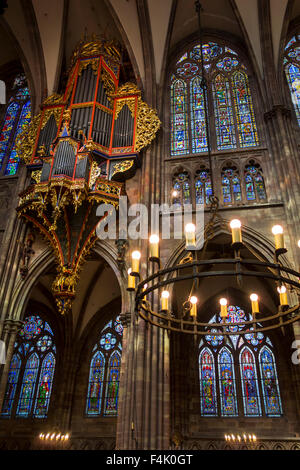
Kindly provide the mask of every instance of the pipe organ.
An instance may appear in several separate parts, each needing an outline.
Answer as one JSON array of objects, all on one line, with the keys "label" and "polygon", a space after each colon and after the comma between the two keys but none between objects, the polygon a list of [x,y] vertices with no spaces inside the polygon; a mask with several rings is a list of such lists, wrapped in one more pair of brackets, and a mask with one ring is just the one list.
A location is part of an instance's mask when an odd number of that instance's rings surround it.
[{"label": "pipe organ", "polygon": [[52,247],[57,261],[58,274],[53,286],[53,290],[59,310],[64,314],[71,306],[80,269],[86,256],[96,240],[96,227],[99,222],[96,216],[97,204],[105,202],[118,207],[119,196],[125,193],[123,182],[133,176],[139,163],[139,151],[153,140],[160,125],[160,121],[155,110],[151,108],[142,100],[140,91],[134,83],[119,84],[121,57],[119,49],[111,42],[94,37],[89,41],[81,41],[74,52],[71,61],[66,89],[63,95],[53,94],[42,103],[40,112],[20,136],[17,146],[17,152],[25,162],[32,177],[30,186],[20,195],[18,214],[34,225],[46,238]]}]

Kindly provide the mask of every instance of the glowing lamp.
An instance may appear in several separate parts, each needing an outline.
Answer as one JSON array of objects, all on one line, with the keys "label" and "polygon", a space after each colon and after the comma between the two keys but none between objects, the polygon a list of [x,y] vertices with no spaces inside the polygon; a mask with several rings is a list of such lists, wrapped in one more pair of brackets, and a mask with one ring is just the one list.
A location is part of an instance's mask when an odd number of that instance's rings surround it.
[{"label": "glowing lamp", "polygon": [[128,270],[128,285],[127,290],[130,291],[134,291],[135,289],[135,277],[131,275],[132,270],[130,267]]},{"label": "glowing lamp", "polygon": [[185,226],[185,230],[186,244],[185,249],[188,250],[195,249],[196,245],[196,239],[195,234],[196,228],[194,224],[193,223],[189,223]]},{"label": "glowing lamp", "polygon": [[161,307],[162,311],[168,311],[168,306],[169,292],[167,291],[163,291],[161,295]]},{"label": "glowing lamp", "polygon": [[133,276],[138,276],[139,274],[139,266],[141,255],[142,254],[138,251],[133,251],[132,254],[132,270],[130,275]]},{"label": "glowing lamp", "polygon": [[280,305],[283,306],[288,306],[288,300],[287,296],[286,287],[282,285],[283,286],[278,287],[277,289],[279,293]]},{"label": "glowing lamp", "polygon": [[300,241],[299,239],[297,244],[300,249]]},{"label": "glowing lamp", "polygon": [[197,315],[197,304],[198,300],[196,296],[192,296],[190,299],[190,303],[192,304],[192,307],[190,311],[190,315],[194,317],[198,316]]},{"label": "glowing lamp", "polygon": [[230,226],[232,233],[232,243],[241,243],[242,241],[241,227],[241,223],[240,220],[236,219],[234,219],[230,222]]},{"label": "glowing lamp", "polygon": [[251,304],[252,308],[252,314],[259,313],[259,307],[258,298],[257,294],[254,293],[250,295]]},{"label": "glowing lamp", "polygon": [[274,236],[275,245],[275,249],[278,250],[284,249],[284,240],[283,229],[281,225],[276,225],[272,227],[272,232]]},{"label": "glowing lamp", "polygon": [[159,239],[158,235],[154,234],[152,234],[149,239],[150,245],[150,258],[149,256],[150,261],[158,260],[159,258]]},{"label": "glowing lamp", "polygon": [[227,300],[226,298],[222,298],[220,299],[221,313],[220,311],[221,318],[226,318],[228,314],[227,309]]}]

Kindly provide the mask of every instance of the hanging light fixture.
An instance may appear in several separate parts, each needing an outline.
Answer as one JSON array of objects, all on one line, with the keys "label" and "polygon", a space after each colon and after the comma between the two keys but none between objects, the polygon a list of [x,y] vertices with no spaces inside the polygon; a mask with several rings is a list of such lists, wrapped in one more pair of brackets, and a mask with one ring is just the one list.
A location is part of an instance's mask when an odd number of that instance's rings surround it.
[{"label": "hanging light fixture", "polygon": [[[159,236],[153,233],[149,239],[150,245],[149,261],[158,261],[153,268],[149,266],[146,272],[151,272],[150,276],[140,281],[136,287],[135,296],[135,308],[138,315],[152,325],[172,331],[202,336],[207,334],[208,330],[214,329],[214,336],[242,335],[246,331],[234,328],[238,323],[229,320],[228,309],[229,300],[225,298],[220,299],[220,314],[221,320],[214,323],[201,321],[197,312],[198,298],[192,293],[199,289],[199,280],[204,279],[211,279],[230,278],[236,281],[238,286],[242,285],[243,280],[253,278],[261,282],[265,281],[274,282],[274,289],[278,287],[280,305],[278,310],[266,316],[261,312],[258,294],[249,292],[249,306],[251,306],[252,317],[243,323],[248,330],[254,330],[254,334],[284,327],[300,319],[300,304],[290,307],[288,303],[287,288],[292,289],[300,296],[300,273],[286,266],[280,257],[287,252],[284,242],[284,234],[283,227],[277,223],[272,229],[275,246],[273,263],[260,259],[243,259],[243,250],[254,251],[244,240],[241,220],[235,219],[228,222],[231,233],[231,244],[232,256],[228,257],[212,259],[204,259],[205,249],[202,250],[202,257],[198,256],[198,250],[196,244],[196,226],[192,223],[185,225],[185,245],[186,255],[180,263],[174,266],[162,269],[159,260]],[[218,213],[218,199],[215,195],[212,166],[210,138],[208,100],[204,98],[204,111],[208,146],[207,150],[211,181],[210,211],[211,215],[204,233],[204,247],[213,236],[215,217],[220,217]],[[172,311],[169,300],[169,291],[181,281],[193,283],[190,294],[182,305],[182,311],[175,315]],[[204,65],[200,1],[196,0],[195,5],[198,16],[200,48],[201,85],[205,98],[207,90],[206,71]],[[129,277],[140,276],[139,265],[141,256],[141,252],[132,252],[132,270]],[[157,294],[160,306],[155,310],[146,297],[150,293]],[[178,197],[175,189],[171,196]],[[259,323],[256,317],[259,313]],[[300,239],[298,244],[300,248]]]}]

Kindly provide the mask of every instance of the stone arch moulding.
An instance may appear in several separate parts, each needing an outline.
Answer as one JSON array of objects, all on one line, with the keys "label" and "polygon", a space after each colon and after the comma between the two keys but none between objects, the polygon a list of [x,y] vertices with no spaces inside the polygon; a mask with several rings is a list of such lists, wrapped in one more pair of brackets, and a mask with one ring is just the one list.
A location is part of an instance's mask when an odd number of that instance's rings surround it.
[{"label": "stone arch moulding", "polygon": [[[51,264],[54,264],[54,257],[50,249],[46,248],[32,263],[27,276],[24,280],[20,279],[17,281],[13,296],[10,303],[9,311],[12,312],[12,317],[16,320],[21,319],[24,312],[30,296],[30,293],[36,282],[43,273],[49,268]],[[98,241],[92,251],[100,255],[108,264],[112,269],[117,278],[120,289],[122,302],[121,311],[125,311],[129,303],[128,293],[125,285],[122,279],[122,275],[119,269],[116,261],[117,257],[117,251],[108,243],[102,240],[100,245]]]},{"label": "stone arch moulding", "polygon": [[[243,224],[242,229],[243,240],[257,253],[265,257],[269,261],[273,263],[274,247],[270,240],[262,235],[262,234],[251,228]],[[185,242],[183,239],[179,244],[170,256],[165,264],[164,268],[168,268],[176,265],[186,256],[187,252],[185,252]],[[212,240],[218,236],[224,234],[231,235],[229,224],[230,221],[227,219],[222,219],[221,223],[219,222],[214,225],[214,236]],[[286,266],[293,268],[286,256],[283,256],[283,260]],[[228,228],[225,229],[226,224]]]}]

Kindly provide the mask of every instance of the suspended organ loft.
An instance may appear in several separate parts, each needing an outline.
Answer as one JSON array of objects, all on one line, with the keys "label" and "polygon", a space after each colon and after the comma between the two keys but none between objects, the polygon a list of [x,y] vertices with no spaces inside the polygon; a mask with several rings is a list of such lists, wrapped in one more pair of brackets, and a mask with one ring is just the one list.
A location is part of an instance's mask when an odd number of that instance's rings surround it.
[{"label": "suspended organ loft", "polygon": [[17,210],[19,214],[34,225],[50,243],[56,258],[58,274],[52,287],[60,313],[64,314],[71,306],[74,297],[80,269],[89,251],[97,239],[96,227],[99,222],[96,212],[99,203],[111,203],[117,208],[120,195],[125,194],[124,181],[133,176],[139,164],[139,151],[151,142],[160,126],[160,121],[155,110],[151,109],[141,98],[141,92],[134,83],[127,83],[118,87],[121,59],[120,53],[113,43],[93,38],[91,42],[81,42],[74,53],[71,62],[69,77],[64,95],[53,94],[45,100],[41,106],[41,111],[24,130],[19,139],[18,146],[18,154],[26,163],[31,175],[31,184],[20,196],[20,202]]}]

